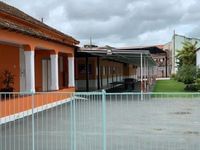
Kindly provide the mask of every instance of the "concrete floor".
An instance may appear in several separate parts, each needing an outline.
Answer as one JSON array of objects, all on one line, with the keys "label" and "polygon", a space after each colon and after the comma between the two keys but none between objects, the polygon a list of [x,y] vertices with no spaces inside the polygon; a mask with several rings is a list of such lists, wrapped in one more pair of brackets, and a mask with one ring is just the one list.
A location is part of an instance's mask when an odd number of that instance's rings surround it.
[{"label": "concrete floor", "polygon": [[[106,140],[107,150],[200,150],[200,102],[199,98],[192,99],[169,99],[165,98],[159,99],[159,98],[140,101],[138,96],[119,96],[107,96],[106,109]],[[102,114],[102,107],[101,96],[81,96],[87,100],[79,99],[76,100],[75,111],[72,109],[73,107],[72,103],[68,103],[61,106],[38,113],[36,113],[34,117],[35,125],[34,130],[35,150],[70,150],[74,149],[81,150],[102,150],[103,141]],[[2,126],[0,126],[0,150],[32,150],[32,118],[30,116]]]}]

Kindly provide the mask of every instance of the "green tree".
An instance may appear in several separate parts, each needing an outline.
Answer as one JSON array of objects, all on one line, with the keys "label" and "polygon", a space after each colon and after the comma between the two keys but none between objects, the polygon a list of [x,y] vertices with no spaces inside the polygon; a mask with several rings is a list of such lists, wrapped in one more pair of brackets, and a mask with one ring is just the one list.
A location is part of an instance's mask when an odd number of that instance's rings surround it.
[{"label": "green tree", "polygon": [[180,50],[178,50],[178,54],[176,55],[178,66],[178,68],[180,68],[184,65],[195,65],[196,61],[196,48],[197,42],[193,43],[191,43],[191,42],[187,40],[183,42],[183,48]]},{"label": "green tree", "polygon": [[178,61],[177,60],[178,66],[178,71],[176,77],[177,80],[182,82],[186,84],[191,84],[195,82],[198,77],[199,72],[196,67],[196,48],[197,42],[193,43],[192,44],[189,40],[183,42],[183,47],[182,49],[178,51],[178,53],[176,57]]},{"label": "green tree", "polygon": [[192,65],[182,65],[179,69],[176,76],[178,81],[183,82],[185,84],[190,84],[194,83],[197,77],[197,71],[196,66]]}]

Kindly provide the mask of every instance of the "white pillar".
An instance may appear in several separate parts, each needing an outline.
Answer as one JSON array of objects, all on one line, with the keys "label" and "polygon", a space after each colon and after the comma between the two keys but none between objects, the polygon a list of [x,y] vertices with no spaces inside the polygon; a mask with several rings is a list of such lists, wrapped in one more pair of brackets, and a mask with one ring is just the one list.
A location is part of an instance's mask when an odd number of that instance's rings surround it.
[{"label": "white pillar", "polygon": [[140,64],[141,62],[140,67],[140,72],[141,80],[140,78],[141,82],[141,94],[143,91],[143,86],[142,88],[143,84],[143,54],[141,52],[140,57]]},{"label": "white pillar", "polygon": [[68,86],[71,87],[75,87],[75,81],[74,66],[74,57],[68,57],[68,68],[69,76],[68,74],[69,79]]},{"label": "white pillar", "polygon": [[34,55],[35,57],[34,51],[26,51],[24,52],[25,56],[25,71],[26,77],[25,82],[26,82],[25,84],[26,88],[26,92],[35,92],[35,62],[34,58],[35,60]]},{"label": "white pillar", "polygon": [[58,54],[52,54],[50,55],[51,61],[51,90],[59,90],[59,79],[58,74],[59,76],[58,67]]}]

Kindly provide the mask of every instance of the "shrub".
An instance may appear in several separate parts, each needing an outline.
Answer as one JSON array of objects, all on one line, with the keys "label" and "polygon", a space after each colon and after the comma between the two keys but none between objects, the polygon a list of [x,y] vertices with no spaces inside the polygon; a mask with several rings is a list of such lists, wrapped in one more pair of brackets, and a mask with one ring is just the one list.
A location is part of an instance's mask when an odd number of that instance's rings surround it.
[{"label": "shrub", "polygon": [[1,77],[2,81],[1,81],[4,87],[1,89],[1,92],[13,92],[14,88],[13,89],[14,81],[14,75],[8,70],[4,70],[2,73]]},{"label": "shrub", "polygon": [[177,81],[182,82],[186,84],[190,84],[195,83],[196,78],[197,74],[197,71],[196,66],[192,65],[184,65],[181,67],[180,68],[177,73],[176,78]]},{"label": "shrub", "polygon": [[190,92],[196,92],[200,90],[200,85],[196,84],[188,84],[185,88],[184,90]]},{"label": "shrub", "polygon": [[197,78],[195,82],[196,82],[197,85],[200,85],[200,78]]},{"label": "shrub", "polygon": [[176,79],[176,74],[171,74],[170,78],[172,79]]}]

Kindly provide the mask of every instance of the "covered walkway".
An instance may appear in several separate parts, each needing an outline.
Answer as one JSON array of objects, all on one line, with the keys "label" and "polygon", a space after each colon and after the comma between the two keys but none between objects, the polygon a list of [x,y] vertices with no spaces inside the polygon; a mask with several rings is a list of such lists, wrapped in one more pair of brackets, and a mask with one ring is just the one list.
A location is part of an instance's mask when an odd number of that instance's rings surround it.
[{"label": "covered walkway", "polygon": [[[135,79],[138,82],[140,82],[140,90],[138,91],[145,92],[146,92],[150,90],[150,88],[155,80],[155,76],[156,74],[155,70],[156,66],[156,62],[152,59],[151,55],[151,51],[148,49],[137,50],[127,49],[119,49],[107,46],[105,47],[88,47],[79,49],[75,54],[77,59],[80,58],[84,59],[85,57],[85,64],[86,68],[85,75],[85,79],[84,81],[86,85],[85,91],[89,91],[90,89],[89,85],[90,79],[89,77],[90,75],[88,71],[90,66],[88,62],[89,57],[90,58],[96,58],[96,76],[97,90],[104,88],[106,88],[113,87],[109,85],[115,82],[115,81],[110,82],[101,88],[100,83],[101,81],[102,71],[101,61],[108,60],[112,62],[117,62],[122,64],[123,66],[123,73],[120,78],[121,79],[116,81],[119,82],[124,82],[124,79],[129,78]],[[132,73],[131,74],[131,69],[132,69],[136,70]],[[77,81],[77,86],[79,86],[78,83]]]}]

